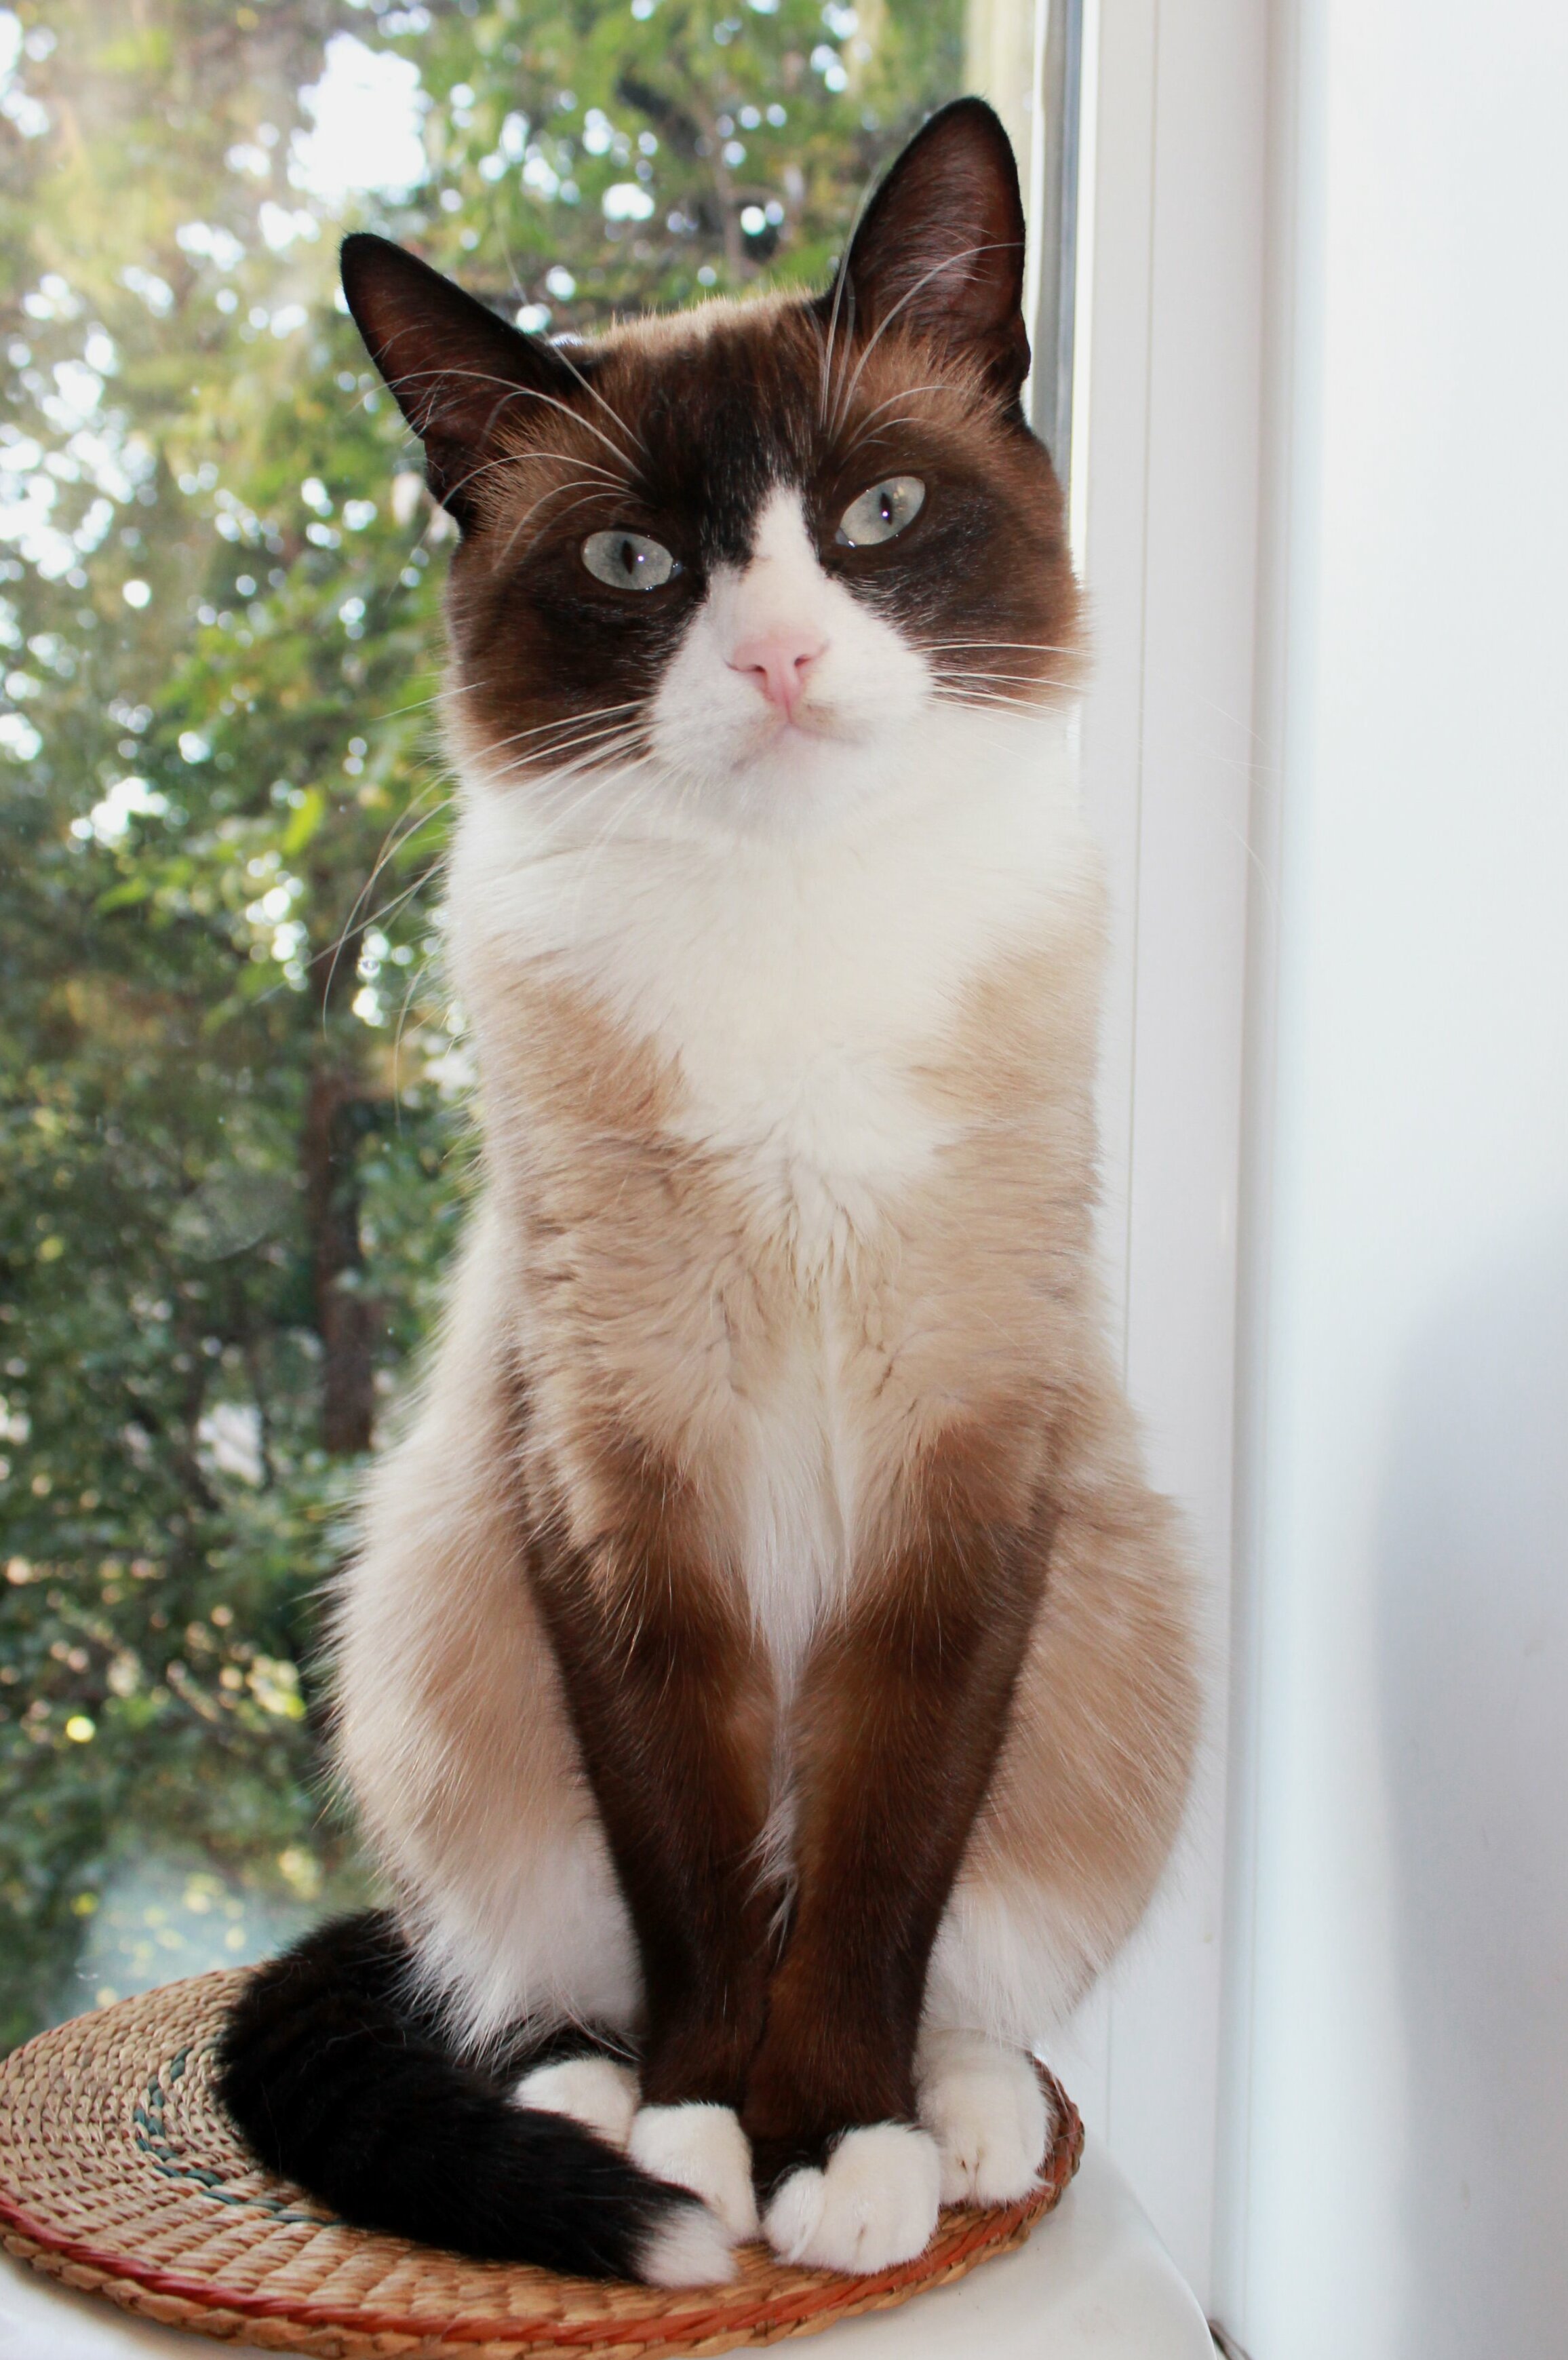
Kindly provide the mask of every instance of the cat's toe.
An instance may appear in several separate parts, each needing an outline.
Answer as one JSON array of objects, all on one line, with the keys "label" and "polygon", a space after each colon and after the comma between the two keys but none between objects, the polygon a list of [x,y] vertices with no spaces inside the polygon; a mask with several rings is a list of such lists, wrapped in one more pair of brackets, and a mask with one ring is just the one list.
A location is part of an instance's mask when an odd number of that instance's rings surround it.
[{"label": "cat's toe", "polygon": [[734,2239],[744,2240],[758,2234],[758,2222],[752,2180],[750,2145],[734,2110],[719,2104],[695,2102],[681,2104],[644,2106],[635,2114],[626,2148],[633,2160],[653,2176],[694,2192],[704,2200]]},{"label": "cat's toe", "polygon": [[584,2125],[618,2148],[626,2148],[637,2108],[639,2088],[636,2070],[603,2056],[584,2056],[539,2067],[521,2077],[511,2092],[511,2103],[520,2107],[566,2115]]},{"label": "cat's toe", "polygon": [[922,2131],[889,2122],[847,2132],[832,2151],[822,2170],[802,2169],[786,2176],[768,2205],[763,2224],[769,2242],[780,2259],[854,2274],[873,2273],[917,2256],[928,2243],[937,2222],[941,2170],[936,2146]]},{"label": "cat's toe", "polygon": [[1046,2095],[1032,2064],[1021,2055],[980,2039],[951,2035],[934,2039],[922,2053],[919,2104],[920,2119],[936,2141],[941,2159],[941,2202],[996,2207],[1021,2199],[1037,2185],[1053,2126]]},{"label": "cat's toe", "polygon": [[822,2220],[825,2200],[825,2173],[821,2169],[800,2167],[779,2182],[764,2212],[762,2225],[768,2242],[781,2260],[802,2263],[811,2257],[813,2241]]}]

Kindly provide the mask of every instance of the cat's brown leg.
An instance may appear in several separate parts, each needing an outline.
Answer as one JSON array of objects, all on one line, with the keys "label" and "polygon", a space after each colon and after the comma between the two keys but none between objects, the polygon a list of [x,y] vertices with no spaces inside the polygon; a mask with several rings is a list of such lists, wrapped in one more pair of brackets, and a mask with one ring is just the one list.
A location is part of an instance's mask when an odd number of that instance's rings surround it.
[{"label": "cat's brown leg", "polygon": [[530,1574],[560,1665],[582,1756],[637,1939],[647,1998],[642,2099],[652,2107],[700,2102],[737,2108],[764,2016],[771,1898],[757,1886],[757,1849],[768,1810],[773,1701],[770,1682],[747,1625],[694,1539],[681,1480],[670,1470],[640,1463],[622,1484],[613,1529],[591,1550],[539,1536],[529,1548]]},{"label": "cat's brown leg", "polygon": [[974,1447],[953,1442],[930,1460],[905,1543],[880,1570],[868,1570],[845,1617],[824,1635],[811,1661],[798,1711],[797,1901],[787,1950],[770,1983],[767,2028],[748,2080],[745,2114],[761,2187],[769,2189],[795,2166],[818,2164],[846,2127],[915,2121],[914,2055],[930,1950],[1004,1733],[1010,1698],[1043,1584],[1051,1517],[1025,1530],[999,1522]]}]

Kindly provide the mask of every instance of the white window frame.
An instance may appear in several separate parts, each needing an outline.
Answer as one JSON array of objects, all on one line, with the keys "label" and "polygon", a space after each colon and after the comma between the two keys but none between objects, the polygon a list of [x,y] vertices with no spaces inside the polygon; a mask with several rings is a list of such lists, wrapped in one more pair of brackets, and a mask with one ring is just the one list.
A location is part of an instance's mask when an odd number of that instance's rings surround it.
[{"label": "white window frame", "polygon": [[[1263,0],[975,0],[969,66],[1021,146],[1035,247],[1059,243],[1033,264],[1034,422],[1066,462],[1073,548],[1087,593],[1094,670],[1082,720],[1082,774],[1086,805],[1105,853],[1114,912],[1101,1085],[1104,1261],[1127,1381],[1143,1419],[1153,1479],[1181,1502],[1204,1584],[1212,1699],[1203,1763],[1182,1845],[1146,1927],[1073,2023],[1060,2061],[1093,2135],[1104,2138],[1201,2301],[1212,2297],[1222,2074],[1237,1254],[1253,733],[1268,64]],[[1076,158],[1046,153],[1056,96],[1080,35]]]}]

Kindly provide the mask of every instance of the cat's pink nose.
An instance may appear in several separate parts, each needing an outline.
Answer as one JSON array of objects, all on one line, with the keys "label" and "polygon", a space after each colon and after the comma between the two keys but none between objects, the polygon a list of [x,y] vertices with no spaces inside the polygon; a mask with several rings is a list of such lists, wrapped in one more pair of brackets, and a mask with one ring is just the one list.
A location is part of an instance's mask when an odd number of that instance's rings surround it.
[{"label": "cat's pink nose", "polygon": [[797,629],[776,629],[743,639],[734,648],[727,661],[731,669],[750,676],[765,698],[789,718],[805,689],[811,667],[824,650],[826,640],[807,627]]}]

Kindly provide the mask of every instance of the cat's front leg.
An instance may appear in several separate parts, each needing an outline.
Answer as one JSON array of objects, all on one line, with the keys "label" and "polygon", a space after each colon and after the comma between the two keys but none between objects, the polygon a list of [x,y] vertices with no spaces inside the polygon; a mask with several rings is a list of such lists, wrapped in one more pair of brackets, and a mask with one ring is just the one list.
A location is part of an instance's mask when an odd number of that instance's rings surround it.
[{"label": "cat's front leg", "polygon": [[636,1934],[647,2001],[639,2103],[626,2133],[626,2152],[648,2171],[702,2195],[737,2239],[757,2230],[749,2147],[736,2114],[766,2010],[770,1899],[758,1889],[755,1862],[768,1808],[772,1705],[770,1681],[751,1633],[693,1537],[680,1477],[640,1458],[621,1487],[617,1526],[590,1550],[563,1546],[550,1524],[530,1546],[529,1572],[560,1665],[583,1763]]},{"label": "cat's front leg", "polygon": [[901,1545],[860,1571],[850,1610],[824,1634],[809,1665],[797,1717],[797,1898],[789,1946],[769,1986],[767,2029],[749,2077],[744,2120],[752,2138],[768,2235],[780,2255],[815,2266],[871,2272],[912,2256],[929,2241],[942,2196],[942,2166],[937,2141],[920,2123],[914,2061],[931,1947],[1000,1744],[1014,1682],[1043,1583],[1051,1519],[1023,1531],[991,1518],[975,1459],[956,1442],[929,1464]]}]

